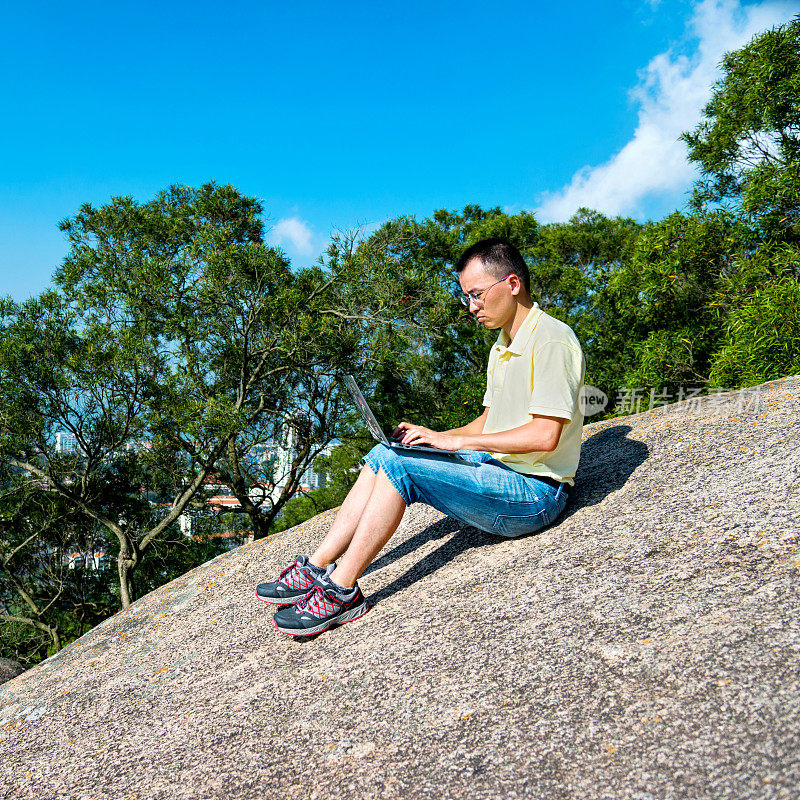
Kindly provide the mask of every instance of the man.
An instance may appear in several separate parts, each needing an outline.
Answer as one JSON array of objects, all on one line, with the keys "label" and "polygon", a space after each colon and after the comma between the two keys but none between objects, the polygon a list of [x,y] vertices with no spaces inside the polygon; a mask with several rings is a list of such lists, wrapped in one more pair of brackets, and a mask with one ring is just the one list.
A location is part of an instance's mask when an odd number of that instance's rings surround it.
[{"label": "man", "polygon": [[468,463],[430,453],[392,449],[380,443],[363,458],[364,467],[342,505],[328,533],[310,558],[300,555],[272,582],[258,585],[256,595],[266,603],[285,606],[274,615],[274,626],[281,632],[295,636],[312,635],[362,616],[369,609],[356,581],[395,532],[407,506],[419,500],[480,529],[507,537],[516,537],[548,526],[563,511],[578,463],[583,419],[578,400],[584,377],[584,360],[580,345],[571,328],[545,313],[531,300],[528,269],[517,248],[494,237],[477,243],[465,251],[456,266],[465,304],[485,328],[502,330],[489,356],[483,414],[463,427],[441,433],[403,421],[394,430],[394,438],[407,444],[423,444],[449,451],[464,450]]}]

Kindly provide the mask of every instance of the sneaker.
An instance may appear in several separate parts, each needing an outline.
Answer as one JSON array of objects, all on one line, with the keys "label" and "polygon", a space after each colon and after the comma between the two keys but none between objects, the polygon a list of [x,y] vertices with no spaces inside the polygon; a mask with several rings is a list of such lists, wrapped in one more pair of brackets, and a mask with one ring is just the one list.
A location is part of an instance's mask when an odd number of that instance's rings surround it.
[{"label": "sneaker", "polygon": [[366,614],[369,609],[361,590],[357,585],[351,597],[343,596],[324,578],[318,581],[311,591],[301,600],[292,607],[282,609],[273,616],[273,625],[280,632],[295,636],[308,636],[320,633],[335,625],[340,625],[354,620]]},{"label": "sneaker", "polygon": [[[310,563],[305,555],[298,555],[280,574],[277,581],[259,584],[256,588],[255,592],[258,599],[268,604],[279,605],[292,605],[302,598],[313,588],[316,578],[324,575],[326,571]],[[335,565],[329,565],[328,570],[332,572]]]}]

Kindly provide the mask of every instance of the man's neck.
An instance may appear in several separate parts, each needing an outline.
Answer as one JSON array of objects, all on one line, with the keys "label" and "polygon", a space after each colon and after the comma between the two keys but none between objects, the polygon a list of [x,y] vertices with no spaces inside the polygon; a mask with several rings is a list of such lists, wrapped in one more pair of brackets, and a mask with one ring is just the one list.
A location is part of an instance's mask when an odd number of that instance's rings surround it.
[{"label": "man's neck", "polygon": [[534,304],[528,297],[517,301],[516,308],[514,315],[506,324],[502,325],[502,328],[509,338],[509,341],[513,341],[514,337],[531,310]]}]

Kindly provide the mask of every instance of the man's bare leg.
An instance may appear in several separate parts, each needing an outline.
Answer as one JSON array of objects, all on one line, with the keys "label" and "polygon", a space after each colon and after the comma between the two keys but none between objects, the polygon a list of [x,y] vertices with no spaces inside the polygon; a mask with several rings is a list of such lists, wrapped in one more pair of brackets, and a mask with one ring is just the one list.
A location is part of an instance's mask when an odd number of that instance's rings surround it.
[{"label": "man's bare leg", "polygon": [[328,532],[309,560],[313,565],[324,568],[339,558],[347,549],[355,533],[359,521],[366,507],[376,481],[376,475],[372,471],[370,467],[365,465],[362,469],[356,482],[350,490],[338,512]]},{"label": "man's bare leg", "polygon": [[[314,555],[317,565],[324,563],[339,555],[338,566],[331,572],[330,579],[335,586],[317,587],[308,592],[300,602],[294,605],[285,604],[273,617],[273,624],[278,631],[292,636],[311,636],[326,630],[332,625],[344,624],[362,616],[370,609],[359,589],[353,589],[357,580],[398,527],[406,507],[404,500],[381,470],[373,476],[369,467],[365,467],[345,501],[331,529]],[[342,594],[340,588],[351,589]],[[326,601],[326,592],[333,592]]]},{"label": "man's bare leg", "polygon": [[337,585],[347,588],[353,587],[360,576],[374,559],[399,526],[406,508],[406,503],[381,469],[374,479],[372,489],[348,544],[330,578]]}]

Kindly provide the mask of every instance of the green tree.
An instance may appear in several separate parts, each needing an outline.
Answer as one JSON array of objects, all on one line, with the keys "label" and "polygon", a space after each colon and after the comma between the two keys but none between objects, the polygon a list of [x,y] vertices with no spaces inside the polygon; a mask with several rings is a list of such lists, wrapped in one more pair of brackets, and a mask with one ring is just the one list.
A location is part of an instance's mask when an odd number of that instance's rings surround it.
[{"label": "green tree", "polygon": [[746,46],[725,55],[722,62],[723,76],[715,86],[711,99],[704,109],[704,118],[694,131],[685,133],[683,137],[689,148],[689,158],[701,168],[703,174],[696,187],[694,201],[700,207],[708,203],[727,202],[759,228],[765,237],[796,243],[800,238],[800,16],[793,21],[758,35]]},{"label": "green tree", "polygon": [[709,377],[709,385],[722,387],[739,386],[751,386],[788,375],[800,374],[800,283],[796,278],[800,255],[797,248],[786,245],[766,249],[750,259],[747,270],[752,278],[761,277],[760,281],[748,294],[745,300],[732,306],[725,319],[724,339],[712,360]]},{"label": "green tree", "polygon": [[[141,567],[145,558],[174,539],[175,524],[202,496],[206,483],[213,479],[231,486],[258,537],[267,534],[271,522],[296,490],[302,473],[338,431],[345,402],[340,377],[344,370],[359,372],[376,348],[364,346],[376,328],[414,326],[422,275],[397,273],[396,264],[381,252],[343,236],[333,243],[325,262],[311,269],[292,271],[283,253],[262,243],[261,205],[231,188],[209,184],[199,188],[171,187],[146,204],[119,197],[100,209],[87,205],[62,225],[71,249],[55,278],[59,290],[24,304],[4,303],[0,337],[0,453],[6,466],[104,528],[113,543],[122,606],[152,584]],[[288,434],[294,438],[294,457],[279,476],[267,474],[254,454],[256,446]],[[79,444],[73,458],[59,458],[56,443],[58,432],[70,432]],[[284,490],[277,495],[267,483],[280,480]],[[143,575],[138,588],[133,584],[137,571]]]},{"label": "green tree", "polygon": [[751,385],[800,370],[800,329],[795,308],[800,276],[800,18],[760,34],[742,49],[726,54],[722,62],[723,74],[704,110],[704,119],[693,132],[684,133],[690,157],[703,171],[693,197],[697,209],[723,203],[739,218],[740,227],[751,227],[749,235],[739,235],[739,250],[726,264],[719,291],[720,326],[718,347],[710,358],[708,381],[713,385]]},{"label": "green tree", "polygon": [[[325,283],[323,274],[292,273],[284,254],[263,244],[259,204],[230,188],[210,184],[199,189],[172,187],[144,205],[122,197],[99,209],[84,205],[73,219],[61,223],[72,249],[55,277],[60,291],[22,305],[6,304],[0,354],[0,418],[3,456],[9,466],[25,473],[103,527],[116,542],[120,600],[125,607],[135,598],[133,577],[147,551],[164,537],[219,464],[232,469],[254,433],[277,429],[289,414],[302,421],[318,410],[318,398],[309,389],[320,386],[329,394],[329,385],[318,376],[348,357],[351,336],[337,334],[343,327],[334,316],[315,314]],[[67,430],[75,436],[79,450],[71,460],[57,458],[56,433]],[[312,427],[298,426],[301,440]],[[136,457],[127,451],[138,442]],[[293,467],[302,472],[302,460]]]},{"label": "green tree", "polygon": [[0,651],[5,656],[28,663],[35,662],[60,649],[63,643],[79,636],[110,613],[115,603],[101,572],[93,568],[92,560],[103,551],[104,540],[91,519],[69,507],[63,499],[29,485],[6,473],[0,493],[0,638]]},{"label": "green tree", "polygon": [[[109,529],[124,530],[119,520],[127,516],[135,525],[143,502],[137,495],[115,489],[125,480],[118,452],[142,430],[136,424],[143,407],[144,385],[139,365],[127,354],[117,352],[110,340],[92,326],[78,327],[79,314],[53,292],[19,306],[6,301],[0,331],[0,456],[7,479],[5,494],[11,499],[20,495],[33,504],[43,494],[51,496],[50,507],[63,509],[57,516],[27,518],[24,505],[6,517],[11,542],[23,537],[36,550],[53,545],[46,539],[28,537],[30,524],[41,524],[43,531],[57,526],[59,516],[79,514]],[[57,433],[66,431],[75,437],[77,453],[66,455],[58,451]]]},{"label": "green tree", "polygon": [[651,387],[703,386],[707,380],[711,357],[722,339],[722,321],[727,310],[726,275],[736,262],[737,253],[741,245],[741,226],[728,214],[721,212],[686,214],[676,212],[661,221],[649,224],[638,234],[627,260],[608,271],[592,300],[598,326],[592,349],[608,386]]}]

